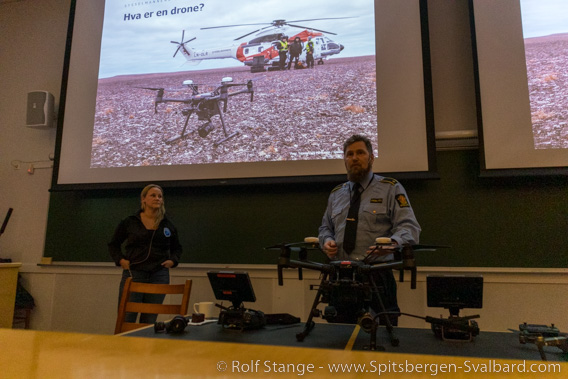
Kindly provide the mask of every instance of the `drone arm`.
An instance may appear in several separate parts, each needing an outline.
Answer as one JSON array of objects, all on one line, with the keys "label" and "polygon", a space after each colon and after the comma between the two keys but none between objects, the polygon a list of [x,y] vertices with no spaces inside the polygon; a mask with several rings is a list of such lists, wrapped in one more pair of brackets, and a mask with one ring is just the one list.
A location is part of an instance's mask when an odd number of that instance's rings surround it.
[{"label": "drone arm", "polygon": [[386,262],[377,264],[369,267],[368,271],[370,272],[386,270],[393,269],[399,269],[403,268],[403,262],[401,261],[393,261],[389,262]]},{"label": "drone arm", "polygon": [[248,89],[244,89],[228,93],[228,95],[229,97],[237,95],[244,93],[251,93],[252,95],[253,91],[251,87],[251,89],[246,88]]},{"label": "drone arm", "polygon": [[296,268],[304,268],[319,271],[323,273],[327,273],[331,272],[332,268],[330,265],[321,263],[304,261],[290,260],[289,262],[289,266],[287,267]]},{"label": "drone arm", "polygon": [[283,286],[283,268],[298,268],[299,280],[303,280],[302,269],[304,268],[319,271],[327,275],[332,269],[330,265],[314,262],[291,260],[289,256],[281,255],[279,259],[277,267],[278,273],[278,285]]}]

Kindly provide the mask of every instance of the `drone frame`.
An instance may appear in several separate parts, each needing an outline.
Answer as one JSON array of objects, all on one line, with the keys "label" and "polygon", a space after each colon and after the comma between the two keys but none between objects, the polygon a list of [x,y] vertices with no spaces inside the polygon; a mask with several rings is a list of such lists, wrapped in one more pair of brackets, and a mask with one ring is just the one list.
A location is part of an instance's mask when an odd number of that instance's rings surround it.
[{"label": "drone frame", "polygon": [[[280,248],[281,252],[278,262],[278,284],[283,286],[283,268],[297,268],[300,281],[302,278],[302,268],[322,272],[322,277],[308,318],[305,324],[303,331],[296,334],[296,339],[301,343],[314,327],[313,317],[319,316],[320,312],[316,307],[321,303],[325,303],[324,296],[332,285],[336,285],[336,280],[329,277],[336,275],[339,265],[352,265],[355,273],[368,280],[367,282],[354,284],[366,286],[371,294],[371,299],[366,299],[369,306],[366,313],[359,318],[358,323],[366,331],[371,334],[369,350],[376,350],[376,333],[379,325],[377,319],[382,316],[392,346],[398,346],[399,340],[394,332],[394,328],[389,318],[377,285],[371,274],[375,272],[396,269],[400,270],[400,282],[404,282],[404,271],[411,271],[411,288],[416,290],[416,267],[413,246],[406,244],[387,251],[394,254],[395,260],[387,262],[371,263],[364,261],[332,261],[328,263],[311,262],[307,260],[307,251],[311,249],[321,250],[318,243],[282,244],[270,247],[266,249]],[[292,247],[300,246],[299,260],[290,259]],[[370,303],[379,305],[378,313],[371,312]],[[384,252],[383,247],[377,243],[377,248],[380,252]]]},{"label": "drone frame", "polygon": [[[245,83],[232,83],[232,78],[223,78],[221,85],[217,86],[213,91],[204,93],[198,93],[197,86],[190,81],[183,82],[193,91],[191,97],[186,99],[164,98],[164,88],[144,88],[157,91],[154,101],[154,113],[157,113],[158,104],[163,103],[180,103],[185,105],[181,112],[185,117],[184,125],[180,135],[165,141],[168,145],[190,136],[186,132],[190,118],[194,113],[198,115],[198,120],[206,120],[204,124],[198,126],[198,133],[203,139],[215,128],[211,126],[211,116],[219,115],[223,129],[224,137],[214,142],[215,147],[239,134],[239,131],[228,133],[223,115],[227,110],[227,105],[229,97],[245,93],[251,93],[251,102],[253,101],[254,91],[252,78]],[[247,86],[243,89],[229,93],[229,88],[236,86]]]}]

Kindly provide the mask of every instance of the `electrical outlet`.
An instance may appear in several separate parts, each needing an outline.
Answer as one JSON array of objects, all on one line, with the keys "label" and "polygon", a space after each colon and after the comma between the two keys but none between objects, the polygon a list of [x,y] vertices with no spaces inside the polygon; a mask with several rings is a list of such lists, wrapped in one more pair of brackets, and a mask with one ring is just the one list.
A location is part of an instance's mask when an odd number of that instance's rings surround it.
[{"label": "electrical outlet", "polygon": [[11,163],[14,170],[19,170],[21,167],[21,162],[17,161],[15,161]]}]

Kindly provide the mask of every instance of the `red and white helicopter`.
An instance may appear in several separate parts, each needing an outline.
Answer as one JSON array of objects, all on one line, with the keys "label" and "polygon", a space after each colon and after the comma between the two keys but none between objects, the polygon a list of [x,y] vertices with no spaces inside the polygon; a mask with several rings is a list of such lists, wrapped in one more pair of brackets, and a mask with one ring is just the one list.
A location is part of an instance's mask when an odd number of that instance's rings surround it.
[{"label": "red and white helicopter", "polygon": [[[278,67],[279,58],[278,51],[275,45],[284,35],[288,37],[289,44],[293,42],[295,38],[299,37],[303,45],[308,41],[309,36],[314,43],[314,59],[320,65],[330,56],[338,54],[344,49],[343,45],[332,40],[323,33],[337,35],[331,32],[293,24],[290,22],[299,22],[321,20],[343,19],[352,17],[341,17],[337,18],[325,18],[289,21],[283,20],[275,20],[269,23],[265,23],[230,25],[200,28],[203,30],[208,29],[255,25],[269,25],[234,39],[236,41],[254,34],[252,39],[239,45],[223,48],[200,50],[193,49],[188,44],[197,38],[195,36],[184,42],[185,29],[182,33],[182,38],[180,42],[170,41],[178,46],[173,57],[180,51],[190,63],[197,64],[203,60],[233,58],[251,67],[266,66]],[[304,48],[299,60],[305,62],[305,50]],[[304,29],[297,33],[295,28]]]}]

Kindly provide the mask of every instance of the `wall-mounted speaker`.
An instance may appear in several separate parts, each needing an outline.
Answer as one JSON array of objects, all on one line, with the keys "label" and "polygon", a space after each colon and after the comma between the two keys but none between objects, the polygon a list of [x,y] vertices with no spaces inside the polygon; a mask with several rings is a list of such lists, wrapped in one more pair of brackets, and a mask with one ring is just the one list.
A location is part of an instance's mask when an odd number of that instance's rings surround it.
[{"label": "wall-mounted speaker", "polygon": [[50,93],[46,91],[34,91],[28,93],[27,102],[27,111],[26,126],[31,127],[44,128],[54,126],[54,96]]}]

